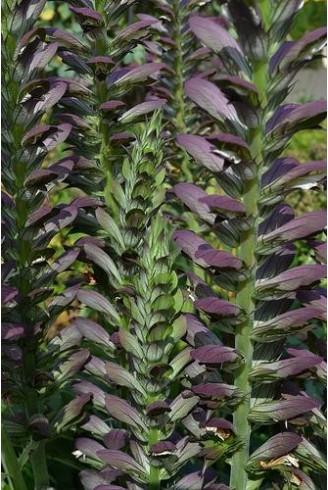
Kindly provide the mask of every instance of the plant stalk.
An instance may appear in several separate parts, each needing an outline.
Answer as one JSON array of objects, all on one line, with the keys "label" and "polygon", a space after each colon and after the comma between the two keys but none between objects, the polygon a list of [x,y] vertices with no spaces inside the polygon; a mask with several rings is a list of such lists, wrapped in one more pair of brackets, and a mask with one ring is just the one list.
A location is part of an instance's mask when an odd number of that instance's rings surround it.
[{"label": "plant stalk", "polygon": [[268,67],[266,59],[253,63],[254,68],[253,83],[258,87],[260,105],[259,110],[261,114],[258,127],[250,133],[251,139],[250,147],[252,156],[255,163],[255,176],[246,186],[243,201],[248,216],[252,221],[252,227],[243,234],[241,244],[238,250],[238,255],[244,262],[249,272],[248,278],[239,286],[236,296],[236,303],[243,310],[246,320],[237,327],[235,339],[235,347],[245,356],[245,363],[236,373],[234,384],[245,394],[245,398],[237,408],[234,414],[234,424],[238,434],[242,437],[243,445],[239,451],[232,457],[230,486],[235,490],[246,490],[248,481],[246,467],[249,457],[250,448],[251,426],[248,419],[251,407],[251,385],[249,377],[252,367],[254,349],[251,338],[254,323],[255,303],[253,298],[255,287],[257,264],[256,250],[259,219],[258,201],[260,193],[260,169],[263,162],[263,150],[264,128],[263,115],[267,102],[266,91]]},{"label": "plant stalk", "polygon": [[[174,119],[175,123],[175,128],[178,134],[185,134],[189,132],[185,122],[186,116],[186,108],[184,84],[185,81],[183,72],[185,64],[183,53],[183,46],[182,48],[183,38],[181,32],[182,28],[181,9],[180,2],[176,2],[174,10],[175,16],[175,29],[173,35],[173,39],[176,45],[174,64],[174,71],[175,69],[177,83],[174,87],[174,98],[176,105],[176,114]],[[193,175],[189,168],[190,160],[186,151],[181,150],[181,170],[184,177],[187,182],[193,182]]]},{"label": "plant stalk", "polygon": [[15,452],[14,448],[8,435],[5,427],[3,424],[1,431],[2,458],[2,463],[7,477],[8,477],[10,489],[13,490],[27,490],[27,488],[21,472],[21,469],[17,458]]},{"label": "plant stalk", "polygon": [[34,480],[34,490],[44,490],[48,489],[50,485],[49,482],[49,478],[47,466],[45,446],[45,442],[40,442],[36,448],[31,454],[31,463],[33,472]]},{"label": "plant stalk", "polygon": [[[160,477],[160,468],[157,466],[151,465],[150,467],[149,480],[149,490],[160,490],[160,486],[161,482]],[[159,432],[157,429],[153,428],[149,430],[149,446],[153,445],[153,444],[157,443],[160,438],[158,432]]]}]

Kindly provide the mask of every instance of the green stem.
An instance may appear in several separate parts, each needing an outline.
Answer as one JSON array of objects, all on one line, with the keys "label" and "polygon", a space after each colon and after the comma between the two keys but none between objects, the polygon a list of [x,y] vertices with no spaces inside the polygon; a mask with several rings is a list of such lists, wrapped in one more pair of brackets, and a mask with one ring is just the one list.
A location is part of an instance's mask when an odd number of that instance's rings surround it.
[{"label": "green stem", "polygon": [[[160,490],[161,481],[160,478],[160,467],[158,466],[151,465],[150,469],[149,478],[149,490]],[[154,428],[152,428],[149,432],[149,446],[150,446],[158,442],[159,438],[160,439],[158,430]]]},{"label": "green stem", "polygon": [[259,7],[260,9],[264,27],[266,31],[268,31],[271,24],[271,1],[269,0],[259,0]]},{"label": "green stem", "polygon": [[160,490],[160,469],[159,467],[151,466],[150,470],[149,481],[149,490]]},{"label": "green stem", "polygon": [[[243,323],[239,325],[236,331],[235,342],[235,346],[245,357],[245,363],[237,372],[234,384],[238,388],[246,395],[243,401],[237,408],[234,414],[234,423],[237,433],[242,437],[244,444],[242,448],[235,454],[232,460],[232,467],[230,484],[233,489],[240,490],[246,490],[247,486],[247,474],[245,468],[248,460],[251,429],[248,419],[250,408],[250,398],[251,386],[249,380],[249,374],[252,367],[253,351],[253,347],[251,337],[254,319],[254,300],[252,298],[255,286],[256,256],[255,257],[256,241],[256,230],[254,226],[247,233],[242,244],[239,249],[239,256],[245,263],[250,273],[248,279],[240,285],[236,297],[236,301],[238,305],[244,312],[246,319]],[[248,216],[256,217],[257,213],[258,183],[256,178],[249,185],[243,200]]]},{"label": "green stem", "polygon": [[[179,1],[174,5],[175,21],[175,27],[172,38],[176,45],[174,62],[174,66],[176,81],[173,91],[176,110],[174,121],[175,129],[177,134],[186,134],[188,131],[185,120],[186,120],[186,108],[184,84],[185,80],[184,73],[183,71],[185,66],[183,51],[183,38],[181,31],[183,25],[181,17],[181,6]],[[185,181],[189,182],[193,182],[193,175],[189,168],[190,164],[190,160],[187,152],[181,150],[181,170]]]},{"label": "green stem", "polygon": [[33,472],[34,480],[34,490],[46,490],[50,486],[49,482],[49,478],[46,457],[45,444],[44,442],[40,442],[35,450],[31,453],[31,463]]},{"label": "green stem", "polygon": [[7,478],[8,476],[9,485],[11,490],[27,490],[27,488],[22,475],[21,470],[14,448],[8,435],[5,427],[3,424],[1,431],[2,458],[2,462]]},{"label": "green stem", "polygon": [[251,152],[255,165],[255,176],[247,185],[243,198],[243,202],[247,212],[247,216],[253,221],[252,227],[243,234],[238,256],[243,260],[249,272],[247,280],[240,284],[236,296],[236,302],[245,314],[245,321],[237,327],[235,339],[235,347],[245,355],[245,364],[236,372],[235,384],[245,395],[243,402],[238,406],[234,414],[234,424],[238,433],[243,439],[243,446],[232,458],[230,486],[236,490],[246,490],[248,481],[246,466],[249,457],[251,430],[251,426],[248,419],[251,407],[251,384],[249,380],[249,375],[252,368],[253,354],[253,346],[251,338],[254,322],[255,303],[253,297],[255,287],[257,263],[256,249],[259,218],[258,200],[260,192],[260,168],[263,163],[263,146],[264,132],[263,113],[267,104],[266,89],[268,68],[266,59],[259,62],[254,62],[254,70],[253,83],[258,87],[260,104],[259,111],[261,115],[259,125],[250,133],[251,139],[250,144]]}]

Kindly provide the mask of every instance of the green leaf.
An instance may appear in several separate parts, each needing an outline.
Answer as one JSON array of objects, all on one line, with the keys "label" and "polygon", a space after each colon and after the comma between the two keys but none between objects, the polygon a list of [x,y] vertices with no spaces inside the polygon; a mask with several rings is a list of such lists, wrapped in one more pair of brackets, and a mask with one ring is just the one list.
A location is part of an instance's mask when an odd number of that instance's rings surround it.
[{"label": "green leaf", "polygon": [[119,245],[123,252],[125,249],[125,245],[124,240],[118,226],[112,217],[107,214],[102,208],[98,208],[95,213],[97,218],[98,222],[107,233],[113,238],[114,238]]},{"label": "green leaf", "polygon": [[120,342],[124,350],[139,358],[139,359],[143,359],[144,355],[143,349],[142,348],[138,341],[136,336],[131,334],[127,329],[121,329],[120,328],[119,333]]}]

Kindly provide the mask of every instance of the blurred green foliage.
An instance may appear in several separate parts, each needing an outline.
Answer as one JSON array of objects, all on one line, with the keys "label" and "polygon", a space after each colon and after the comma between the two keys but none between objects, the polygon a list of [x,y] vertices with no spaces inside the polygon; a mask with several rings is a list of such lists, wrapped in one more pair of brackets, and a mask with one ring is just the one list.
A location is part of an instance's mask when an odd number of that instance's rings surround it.
[{"label": "blurred green foliage", "polygon": [[291,36],[293,39],[297,39],[302,36],[307,32],[326,25],[327,0],[309,0],[304,5],[295,21],[293,28],[291,31]]}]

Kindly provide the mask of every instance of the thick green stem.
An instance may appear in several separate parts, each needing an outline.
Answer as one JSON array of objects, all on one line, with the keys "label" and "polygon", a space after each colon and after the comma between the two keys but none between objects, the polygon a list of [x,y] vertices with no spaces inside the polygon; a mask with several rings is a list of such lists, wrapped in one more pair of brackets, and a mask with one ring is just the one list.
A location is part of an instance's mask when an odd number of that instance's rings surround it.
[{"label": "thick green stem", "polygon": [[1,431],[2,458],[2,463],[7,477],[8,477],[10,488],[12,490],[27,490],[27,488],[22,475],[20,466],[16,456],[14,448],[8,435],[6,429],[3,424]]},{"label": "thick green stem", "polygon": [[35,450],[31,453],[31,463],[33,472],[34,480],[34,490],[45,490],[49,488],[49,478],[47,466],[45,446],[45,442],[40,442]]},{"label": "thick green stem", "polygon": [[[160,490],[161,481],[160,478],[160,468],[159,466],[151,465],[150,469],[149,480],[149,490]],[[160,438],[159,431],[156,429],[150,429],[149,434],[149,446],[153,445],[153,444],[157,443]]]},{"label": "thick green stem", "polygon": [[258,87],[260,105],[259,110],[259,125],[250,134],[251,138],[250,145],[252,156],[255,163],[254,167],[255,173],[254,178],[247,184],[243,198],[248,217],[252,223],[251,228],[243,234],[241,244],[238,251],[238,256],[244,261],[249,273],[247,280],[240,284],[236,296],[236,302],[245,314],[245,321],[238,326],[235,338],[235,347],[245,356],[245,364],[236,372],[235,384],[245,395],[243,402],[239,405],[234,414],[234,424],[238,434],[243,438],[243,447],[232,457],[232,463],[230,485],[235,490],[247,490],[248,476],[246,470],[246,465],[249,457],[251,426],[248,419],[251,407],[251,384],[249,380],[249,375],[252,368],[253,354],[253,344],[251,338],[254,322],[255,303],[253,298],[255,287],[257,263],[256,249],[259,219],[258,201],[260,192],[260,169],[263,162],[263,148],[264,130],[263,113],[267,104],[266,89],[268,68],[266,59],[253,64],[254,70],[253,83]]},{"label": "thick green stem", "polygon": [[159,467],[151,466],[149,478],[149,490],[160,490],[160,483],[161,485],[160,476],[160,469]]},{"label": "thick green stem", "polygon": [[[247,486],[247,474],[245,468],[249,455],[249,448],[251,429],[248,419],[250,408],[250,401],[251,386],[249,380],[249,374],[252,367],[253,351],[253,347],[251,337],[254,319],[254,306],[253,295],[255,284],[256,260],[255,250],[256,248],[256,229],[254,225],[245,235],[243,242],[239,249],[239,257],[244,261],[248,268],[249,272],[249,276],[247,280],[241,284],[237,292],[236,299],[237,304],[244,311],[246,318],[244,322],[238,326],[235,339],[235,347],[245,356],[245,363],[237,372],[234,384],[246,395],[244,400],[237,408],[234,415],[234,424],[238,434],[242,437],[244,444],[242,448],[235,454],[232,460],[231,480],[230,483],[231,487],[237,490],[246,490]],[[247,211],[248,216],[252,216],[254,222],[257,215],[258,181],[256,177],[249,185],[243,201]]]}]

